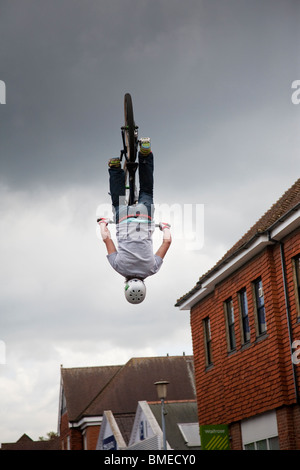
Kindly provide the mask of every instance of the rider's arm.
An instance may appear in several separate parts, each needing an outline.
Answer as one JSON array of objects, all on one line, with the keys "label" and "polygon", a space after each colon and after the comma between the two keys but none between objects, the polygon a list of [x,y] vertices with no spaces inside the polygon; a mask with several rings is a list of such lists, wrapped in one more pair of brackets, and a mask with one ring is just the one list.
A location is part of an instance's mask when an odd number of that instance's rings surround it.
[{"label": "rider's arm", "polygon": [[156,253],[156,255],[163,259],[165,256],[171,244],[172,240],[171,233],[169,228],[164,228],[163,231],[163,241],[161,245]]},{"label": "rider's arm", "polygon": [[105,243],[108,255],[109,254],[111,254],[117,251],[113,241],[112,241],[110,232],[105,223],[100,223],[100,229],[102,238],[104,243]]}]

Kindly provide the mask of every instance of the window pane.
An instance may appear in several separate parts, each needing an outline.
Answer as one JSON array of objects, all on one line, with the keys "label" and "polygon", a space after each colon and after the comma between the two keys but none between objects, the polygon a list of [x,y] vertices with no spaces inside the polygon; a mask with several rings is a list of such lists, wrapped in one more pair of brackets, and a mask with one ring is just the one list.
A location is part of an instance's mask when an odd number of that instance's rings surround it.
[{"label": "window pane", "polygon": [[236,346],[235,334],[234,327],[234,315],[233,302],[231,298],[225,302],[226,308],[227,324],[228,328],[229,344],[229,350],[234,350]]},{"label": "window pane", "polygon": [[207,366],[211,365],[212,363],[212,358],[211,343],[211,339],[210,320],[208,316],[205,320],[204,318],[204,325],[205,345],[205,349]]},{"label": "window pane", "polygon": [[206,320],[205,318],[205,328],[206,338],[208,342],[211,338],[210,321],[208,317]]},{"label": "window pane", "polygon": [[255,282],[255,296],[257,315],[258,329],[258,333],[261,334],[265,332],[266,330],[265,312],[264,299],[264,295],[263,290],[262,281],[263,280],[259,279]]},{"label": "window pane", "polygon": [[278,450],[280,449],[279,445],[279,441],[278,437],[274,437],[269,439],[269,449],[272,450]]},{"label": "window pane", "polygon": [[231,299],[227,301],[227,309],[228,321],[229,325],[233,324],[234,322],[234,316],[232,300]]},{"label": "window pane", "polygon": [[298,304],[298,313],[300,309],[300,256],[296,256],[298,257],[294,258],[294,263],[296,279],[295,278],[296,286],[295,285],[296,292],[296,300]]},{"label": "window pane", "polygon": [[259,329],[259,333],[262,333],[266,331],[265,313],[265,311],[264,307],[261,307],[258,311],[258,315]]},{"label": "window pane", "polygon": [[245,450],[255,450],[255,444],[253,443],[248,443],[250,444],[246,444],[244,447]]},{"label": "window pane", "polygon": [[232,350],[236,348],[236,342],[235,338],[234,325],[231,325],[229,331],[230,347],[231,351]]},{"label": "window pane", "polygon": [[249,319],[247,315],[243,320],[243,331],[244,343],[250,341],[250,332]]},{"label": "window pane", "polygon": [[256,299],[258,308],[262,307],[264,304],[264,298],[262,285],[262,281],[260,278],[256,283]]},{"label": "window pane", "polygon": [[211,351],[211,345],[209,341],[207,344],[207,363],[209,366],[212,362]]},{"label": "window pane", "polygon": [[267,450],[267,440],[265,439],[263,440],[261,440],[256,442],[256,446],[257,450]]},{"label": "window pane", "polygon": [[243,340],[244,343],[250,341],[250,330],[248,312],[248,306],[246,289],[242,289],[239,294],[240,298],[240,304],[242,320]]}]

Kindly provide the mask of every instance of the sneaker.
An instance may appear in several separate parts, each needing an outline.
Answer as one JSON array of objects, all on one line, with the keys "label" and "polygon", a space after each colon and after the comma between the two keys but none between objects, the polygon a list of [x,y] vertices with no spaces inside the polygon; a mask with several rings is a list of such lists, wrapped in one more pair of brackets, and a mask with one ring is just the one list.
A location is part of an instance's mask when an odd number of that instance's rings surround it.
[{"label": "sneaker", "polygon": [[120,168],[121,166],[120,158],[111,158],[108,163],[108,166],[111,168]]},{"label": "sneaker", "polygon": [[146,156],[147,155],[151,152],[151,143],[150,138],[142,138],[139,140],[140,148],[140,152],[141,154]]}]

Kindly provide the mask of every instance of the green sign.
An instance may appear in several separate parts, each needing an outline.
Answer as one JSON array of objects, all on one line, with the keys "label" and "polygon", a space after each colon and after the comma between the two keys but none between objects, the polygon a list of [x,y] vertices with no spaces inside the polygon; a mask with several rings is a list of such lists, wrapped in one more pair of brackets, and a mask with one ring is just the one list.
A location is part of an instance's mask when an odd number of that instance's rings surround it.
[{"label": "green sign", "polygon": [[229,433],[227,425],[200,425],[200,429],[201,445],[202,450],[230,450],[229,439]]}]

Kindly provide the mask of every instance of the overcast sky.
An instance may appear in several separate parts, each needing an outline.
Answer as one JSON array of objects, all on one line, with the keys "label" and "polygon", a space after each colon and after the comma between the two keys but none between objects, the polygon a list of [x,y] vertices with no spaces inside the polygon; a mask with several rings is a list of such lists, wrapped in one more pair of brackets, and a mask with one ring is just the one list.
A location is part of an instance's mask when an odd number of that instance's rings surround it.
[{"label": "overcast sky", "polygon": [[[34,439],[57,428],[60,364],[66,367],[123,364],[132,357],[192,353],[189,313],[174,307],[176,300],[192,288],[198,280],[299,177],[299,127],[300,107],[291,102],[292,82],[300,78],[299,55],[299,1],[293,0],[111,0],[0,0],[0,79],[6,84],[6,104],[0,104],[0,235],[1,239],[0,304],[0,351],[4,364],[0,365],[0,442],[16,441],[24,432]],[[97,234],[95,221],[97,210],[109,207],[107,159],[119,155],[121,144],[120,127],[123,123],[123,98],[126,91],[131,93],[140,136],[151,136],[155,161],[155,200],[166,216],[171,206],[173,243],[159,273],[146,281],[147,297],[143,304],[134,307],[124,300],[123,279],[113,271],[106,259],[105,247]],[[154,248],[159,246],[161,233],[154,236]]]}]

